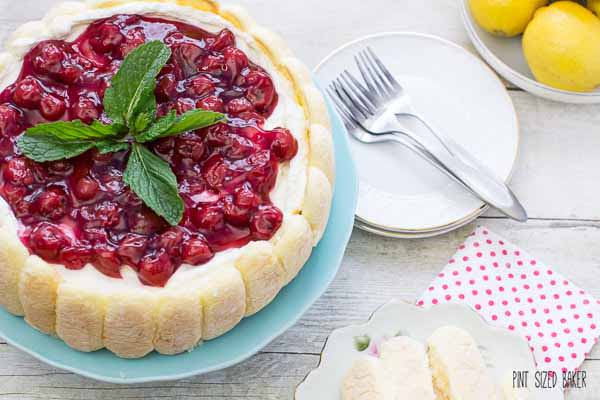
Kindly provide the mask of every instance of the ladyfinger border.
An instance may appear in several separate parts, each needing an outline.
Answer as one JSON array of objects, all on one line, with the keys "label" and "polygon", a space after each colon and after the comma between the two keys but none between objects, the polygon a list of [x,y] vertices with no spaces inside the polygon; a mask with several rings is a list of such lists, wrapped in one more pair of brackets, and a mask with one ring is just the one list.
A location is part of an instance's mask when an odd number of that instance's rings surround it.
[{"label": "ladyfinger border", "polygon": [[184,290],[136,288],[105,294],[93,289],[77,287],[73,282],[63,280],[55,267],[30,254],[18,238],[14,217],[0,211],[0,305],[13,314],[23,315],[28,323],[44,333],[55,335],[77,350],[88,352],[106,348],[122,358],[140,358],[153,351],[165,354],[177,354],[191,349],[230,330],[246,316],[253,315],[270,303],[284,286],[294,279],[310,256],[313,247],[321,238],[327,222],[331,205],[335,170],[330,121],[323,96],[315,87],[308,69],[293,56],[283,41],[274,33],[257,25],[244,9],[232,6],[222,7],[212,0],[86,0],[60,3],[51,9],[42,20],[29,22],[16,29],[6,45],[7,52],[0,54],[0,78],[21,62],[22,56],[39,41],[68,34],[69,18],[87,11],[117,7],[130,3],[167,3],[219,15],[238,29],[250,35],[284,77],[292,83],[298,103],[303,107],[307,123],[308,162],[305,194],[301,209],[293,215],[286,215],[281,228],[270,241],[250,242],[231,265],[220,266],[205,278]]}]

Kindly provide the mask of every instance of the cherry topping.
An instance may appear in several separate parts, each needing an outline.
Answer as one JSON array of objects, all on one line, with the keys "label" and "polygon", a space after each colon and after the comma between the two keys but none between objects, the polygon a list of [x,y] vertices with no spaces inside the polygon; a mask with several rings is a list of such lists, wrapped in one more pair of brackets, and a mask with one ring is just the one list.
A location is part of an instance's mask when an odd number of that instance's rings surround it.
[{"label": "cherry topping", "polygon": [[19,133],[20,126],[22,117],[20,112],[15,108],[8,104],[2,104],[0,107],[0,136],[12,136]]},{"label": "cherry topping", "polygon": [[252,218],[250,222],[250,228],[254,237],[259,240],[267,240],[271,238],[281,225],[283,220],[283,214],[276,208],[271,206],[267,206],[260,209]]},{"label": "cherry topping", "polygon": [[[31,252],[50,262],[62,264],[71,269],[81,269],[88,263],[107,276],[121,278],[121,265],[126,264],[138,271],[139,279],[146,285],[163,286],[181,264],[198,265],[208,262],[216,252],[245,245],[252,240],[266,240],[272,237],[282,223],[283,215],[271,202],[269,195],[275,184],[280,163],[290,161],[298,152],[298,143],[287,129],[265,130],[266,122],[279,101],[270,75],[254,63],[236,46],[234,34],[226,28],[216,34],[182,23],[132,15],[118,15],[92,23],[74,42],[55,40],[41,42],[25,55],[21,72],[16,82],[0,93],[0,192],[21,224],[22,239]],[[228,114],[228,122],[152,142],[147,146],[172,167],[184,202],[184,216],[179,226],[172,227],[147,207],[126,185],[123,178],[129,155],[127,151],[105,154],[92,150],[73,159],[39,163],[24,158],[16,147],[16,139],[27,128],[44,122],[79,119],[85,123],[110,121],[102,106],[104,93],[126,54],[148,40],[162,40],[173,54],[156,79],[157,116],[161,117],[174,110],[179,114],[199,108]]]},{"label": "cherry topping", "polygon": [[211,249],[206,240],[199,238],[191,238],[184,243],[182,249],[182,253],[183,261],[188,264],[192,265],[196,265],[200,264],[205,263],[215,256]]},{"label": "cherry topping", "polygon": [[70,241],[64,232],[57,226],[46,222],[42,222],[34,228],[29,237],[29,245],[35,253],[47,261],[52,262],[56,261],[59,251],[69,245]]},{"label": "cherry topping", "polygon": [[148,285],[161,287],[165,285],[168,280],[174,272],[174,266],[168,254],[165,250],[159,250],[157,253],[148,255],[143,258],[140,263],[139,275],[142,282]]},{"label": "cherry topping", "polygon": [[14,102],[19,106],[31,109],[35,109],[40,103],[42,95],[42,88],[39,82],[35,78],[31,77],[27,77],[21,81],[16,85],[15,90],[13,97]]}]

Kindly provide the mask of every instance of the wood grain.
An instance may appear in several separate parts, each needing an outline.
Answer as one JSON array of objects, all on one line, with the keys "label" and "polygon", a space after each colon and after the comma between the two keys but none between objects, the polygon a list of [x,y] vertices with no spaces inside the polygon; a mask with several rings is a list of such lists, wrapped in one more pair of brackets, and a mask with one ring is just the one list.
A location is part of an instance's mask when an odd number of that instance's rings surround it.
[{"label": "wood grain", "polygon": [[[261,353],[238,366],[200,377],[173,382],[126,386],[103,384],[52,368],[0,341],[0,400],[59,399],[291,399],[294,388],[318,362],[323,343],[333,329],[366,321],[375,309],[392,298],[414,301],[474,227],[474,223],[457,231],[439,238],[411,241],[403,241],[381,238],[359,231],[354,232],[339,274],[327,292],[293,328],[275,340]],[[478,221],[545,261],[600,299],[600,208],[598,204],[600,175],[600,115],[598,106],[572,106],[541,100],[507,85],[520,121],[522,147],[512,185],[534,219],[525,225],[510,222],[491,212]],[[273,0],[239,0],[262,23],[281,33],[300,57],[312,66],[341,44],[367,34],[386,31],[417,31],[439,35],[473,50],[462,25],[456,0],[413,1],[409,0],[309,0],[280,2]],[[55,0],[20,0],[0,2],[0,42],[22,22],[41,17]],[[588,390],[568,393],[567,400],[594,400],[600,388],[600,349],[596,347],[582,368],[588,372]]]}]

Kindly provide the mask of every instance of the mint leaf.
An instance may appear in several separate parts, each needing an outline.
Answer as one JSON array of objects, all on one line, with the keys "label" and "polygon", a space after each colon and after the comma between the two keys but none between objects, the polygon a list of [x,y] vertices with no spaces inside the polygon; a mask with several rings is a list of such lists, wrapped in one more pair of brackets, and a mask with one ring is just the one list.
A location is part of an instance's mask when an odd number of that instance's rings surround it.
[{"label": "mint leaf", "polygon": [[167,163],[145,147],[137,143],[133,143],[126,170],[123,177],[125,182],[140,198],[149,207],[173,226],[178,225],[183,216],[184,209],[184,205],[183,201],[179,195],[176,177]]},{"label": "mint leaf", "polygon": [[108,140],[103,140],[95,143],[95,146],[99,151],[102,154],[112,153],[121,151],[128,150],[130,145],[128,142],[125,142],[107,139]]},{"label": "mint leaf", "polygon": [[191,110],[179,116],[173,125],[165,132],[160,136],[162,137],[175,135],[194,130],[214,125],[225,120],[225,115],[220,113],[198,109]]},{"label": "mint leaf", "polygon": [[134,129],[137,115],[144,111],[156,110],[156,102],[154,94],[156,83],[156,78],[163,67],[171,56],[171,51],[166,45],[159,41],[151,41],[136,48],[125,58],[118,71],[111,81],[111,86],[106,90],[103,102],[106,114],[115,123],[127,125],[130,129]]},{"label": "mint leaf", "polygon": [[149,130],[136,137],[136,141],[142,143],[155,140],[161,138],[177,135],[186,132],[214,125],[225,120],[225,115],[220,113],[198,109],[187,111],[187,112],[176,118],[173,111],[153,125]]},{"label": "mint leaf", "polygon": [[36,125],[27,129],[24,136],[50,136],[67,141],[75,140],[98,139],[109,137],[117,135],[117,130],[111,126],[102,124],[98,121],[94,121],[91,125],[86,125],[78,119],[73,121],[61,121]]},{"label": "mint leaf", "polygon": [[173,109],[170,113],[160,119],[156,122],[146,131],[139,135],[135,136],[135,140],[139,143],[143,143],[155,140],[161,137],[162,134],[172,127],[177,118],[176,113]]},{"label": "mint leaf", "polygon": [[71,158],[75,157],[89,150],[94,147],[94,142],[89,140],[65,140],[55,136],[39,135],[23,135],[18,139],[17,144],[22,153],[27,157],[37,162],[53,161]]}]

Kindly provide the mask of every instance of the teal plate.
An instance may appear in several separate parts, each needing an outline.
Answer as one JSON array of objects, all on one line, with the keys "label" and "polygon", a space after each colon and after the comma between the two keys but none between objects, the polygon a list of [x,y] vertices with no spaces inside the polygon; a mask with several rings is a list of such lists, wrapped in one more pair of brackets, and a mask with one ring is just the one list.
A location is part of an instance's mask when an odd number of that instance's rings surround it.
[{"label": "teal plate", "polygon": [[89,353],[80,352],[72,349],[58,339],[38,332],[24,322],[23,318],[14,316],[0,309],[0,335],[10,344],[55,367],[98,380],[114,383],[137,383],[180,379],[221,369],[234,365],[257,353],[274,339],[295,324],[308,309],[325,291],[337,273],[352,230],[357,200],[358,187],[356,173],[347,142],[347,134],[338,116],[332,113],[337,170],[332,211],[325,235],[296,279],[281,291],[274,301],[258,314],[245,319],[230,332],[216,339],[208,341],[192,351],[174,356],[164,356],[154,352],[142,359],[130,360],[120,358],[106,350]]}]

